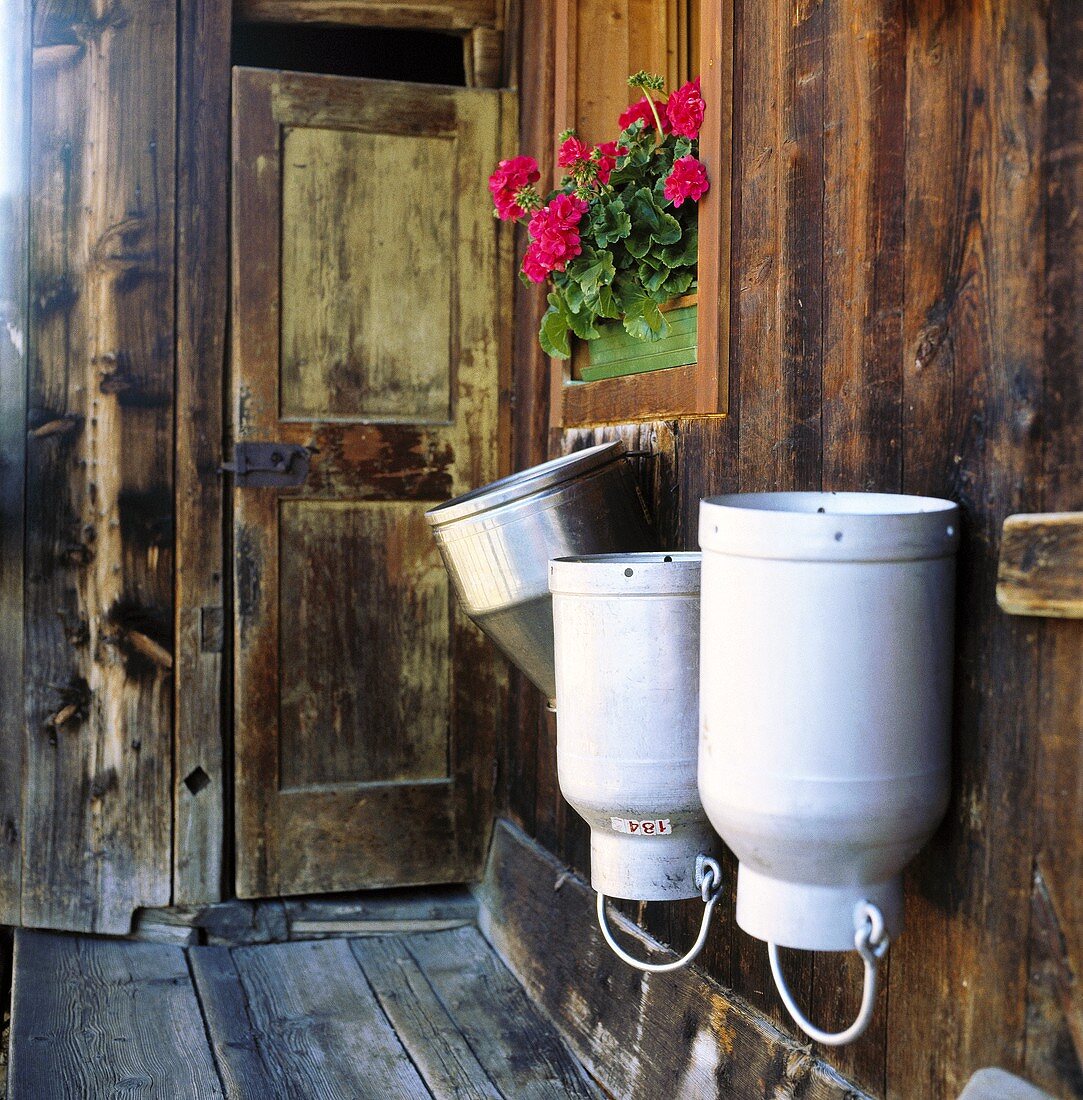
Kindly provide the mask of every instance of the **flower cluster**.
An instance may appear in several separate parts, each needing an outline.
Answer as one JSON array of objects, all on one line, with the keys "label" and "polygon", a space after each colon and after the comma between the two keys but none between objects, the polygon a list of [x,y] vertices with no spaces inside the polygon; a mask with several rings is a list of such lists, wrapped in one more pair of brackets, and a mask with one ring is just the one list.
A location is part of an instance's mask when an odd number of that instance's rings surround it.
[{"label": "flower cluster", "polygon": [[535,284],[550,280],[549,307],[541,323],[540,342],[548,355],[569,356],[571,334],[587,340],[599,337],[598,322],[618,318],[633,337],[651,341],[665,337],[668,325],[658,306],[688,291],[695,283],[697,256],[697,202],[710,188],[705,167],[697,158],[697,142],[705,111],[698,77],[662,99],[662,79],[640,71],[628,83],[644,94],[618,117],[619,139],[592,146],[572,131],[562,133],[556,162],[565,172],[557,188],[542,200],[535,187],[541,173],[532,157],[519,156],[502,161],[488,181],[498,218],[509,220],[527,219],[529,241],[522,264],[522,277]]},{"label": "flower cluster", "polygon": [[[537,163],[531,156],[518,156],[500,162],[496,170],[489,178],[489,187],[498,216],[505,220],[518,220],[524,216],[530,204],[529,194],[532,186],[541,178]],[[525,201],[527,206],[521,205]]]},{"label": "flower cluster", "polygon": [[578,228],[581,218],[588,208],[587,202],[571,195],[560,193],[547,206],[533,214],[528,225],[531,242],[524,257],[522,270],[532,282],[540,283],[553,271],[564,271],[568,262],[582,252]]}]

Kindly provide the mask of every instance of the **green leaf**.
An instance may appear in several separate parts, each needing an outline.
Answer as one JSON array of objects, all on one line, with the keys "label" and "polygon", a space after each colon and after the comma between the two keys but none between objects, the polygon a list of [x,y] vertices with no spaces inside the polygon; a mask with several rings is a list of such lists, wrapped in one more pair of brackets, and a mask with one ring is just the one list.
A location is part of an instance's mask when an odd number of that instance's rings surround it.
[{"label": "green leaf", "polygon": [[625,311],[624,328],[633,338],[645,341],[656,341],[668,334],[668,325],[656,302],[645,296]]},{"label": "green leaf", "polygon": [[682,230],[679,221],[663,211],[656,198],[648,188],[642,187],[636,191],[632,199],[630,211],[633,228],[628,240],[629,251],[640,258],[647,253],[651,242],[664,246],[671,245],[681,240]]},{"label": "green leaf", "polygon": [[561,309],[551,306],[542,318],[539,334],[539,341],[543,351],[550,356],[562,359],[569,358],[571,353],[569,330],[567,316]]},{"label": "green leaf", "polygon": [[661,261],[670,268],[674,268],[696,264],[698,257],[698,231],[693,228],[684,231],[680,240],[663,248],[659,254]]},{"label": "green leaf", "polygon": [[603,247],[628,236],[631,231],[631,219],[619,198],[609,203],[598,203],[592,218],[591,226],[594,238],[598,244]]},{"label": "green leaf", "polygon": [[585,297],[589,300],[597,297],[598,291],[601,286],[611,284],[615,276],[615,268],[612,255],[607,252],[595,253],[595,262],[584,272],[579,280]]},{"label": "green leaf", "polygon": [[614,319],[620,318],[622,312],[620,304],[610,286],[600,286],[596,301],[591,304],[599,317]]},{"label": "green leaf", "polygon": [[669,278],[671,273],[669,269],[662,265],[659,270],[651,270],[648,268],[641,268],[641,277],[644,287],[652,296],[657,297],[658,293]]},{"label": "green leaf", "polygon": [[692,284],[694,277],[693,271],[689,269],[672,273],[662,286],[661,289],[667,300],[678,297],[687,292]]},{"label": "green leaf", "polygon": [[568,311],[572,314],[578,314],[583,306],[584,300],[584,296],[582,288],[576,280],[570,278],[562,289],[564,300]]}]

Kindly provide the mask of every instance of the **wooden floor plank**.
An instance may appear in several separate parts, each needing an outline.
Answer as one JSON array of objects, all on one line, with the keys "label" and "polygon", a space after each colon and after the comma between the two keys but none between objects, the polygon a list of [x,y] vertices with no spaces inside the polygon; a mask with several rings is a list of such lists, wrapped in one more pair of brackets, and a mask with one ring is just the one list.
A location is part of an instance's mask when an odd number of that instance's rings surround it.
[{"label": "wooden floor plank", "polygon": [[249,1014],[243,985],[229,948],[212,946],[191,948],[188,956],[192,975],[203,1011],[217,1065],[228,1100],[263,1100],[274,1095],[275,1078],[265,1063],[259,1040]]},{"label": "wooden floor plank", "polygon": [[594,1098],[602,1095],[588,1079],[552,1027],[542,1016],[475,927],[463,928],[444,932],[414,934],[402,940],[491,1079],[507,1096],[520,1100],[554,1100],[558,1097]]},{"label": "wooden floor plank", "polygon": [[160,1096],[178,1100],[209,1100],[223,1095],[182,948],[174,946],[20,930],[16,934],[9,1100],[59,1100],[130,1095]]},{"label": "wooden floor plank", "polygon": [[350,941],[350,946],[381,1006],[425,1081],[436,1096],[450,1100],[504,1100],[504,1095],[492,1081],[434,991],[407,947],[408,937],[389,936]]},{"label": "wooden floor plank", "polygon": [[431,1095],[377,1003],[345,941],[309,941],[234,949],[232,956],[242,979],[251,1019],[266,1066],[274,1082],[268,1095],[343,1100],[369,1097],[429,1100]]}]

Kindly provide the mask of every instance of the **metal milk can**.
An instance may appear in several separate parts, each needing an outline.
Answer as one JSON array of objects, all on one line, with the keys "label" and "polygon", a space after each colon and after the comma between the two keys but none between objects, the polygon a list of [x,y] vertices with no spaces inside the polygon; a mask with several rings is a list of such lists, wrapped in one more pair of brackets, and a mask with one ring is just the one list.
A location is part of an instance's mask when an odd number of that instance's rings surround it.
[{"label": "metal milk can", "polygon": [[[563,796],[591,827],[591,884],[599,893],[599,918],[608,941],[626,960],[640,966],[615,947],[605,924],[604,896],[656,901],[702,896],[713,905],[712,889],[720,876],[715,863],[705,890],[705,861],[717,846],[697,793],[698,688],[700,554],[672,552],[559,558],[550,563],[556,657],[558,778]],[[708,907],[699,944],[706,934]]]},{"label": "metal milk can", "polygon": [[457,595],[467,614],[552,702],[555,698],[552,613],[548,584],[548,559],[564,555],[653,549],[657,543],[627,462],[623,443],[618,440],[578,451],[514,474],[453,499],[428,511],[426,516]]},{"label": "metal milk can", "polygon": [[[902,869],[931,835],[946,809],[949,791],[955,555],[958,544],[958,508],[950,501],[924,497],[855,493],[769,493],[719,496],[701,502],[702,592],[699,790],[710,820],[739,860],[736,921],[749,934],[767,941],[777,983],[791,1013],[812,1037],[827,1043],[847,1042],[865,1027],[875,991],[875,961],[902,927]],[[777,945],[814,950],[859,949],[866,963],[865,1018],[838,1036],[821,1033],[799,1015],[778,968]]]}]

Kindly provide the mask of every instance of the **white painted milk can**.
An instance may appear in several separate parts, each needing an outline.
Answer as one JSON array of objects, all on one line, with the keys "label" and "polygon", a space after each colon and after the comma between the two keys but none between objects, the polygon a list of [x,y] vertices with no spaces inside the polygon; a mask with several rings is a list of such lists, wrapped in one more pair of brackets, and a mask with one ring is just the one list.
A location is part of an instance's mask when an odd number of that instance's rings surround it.
[{"label": "white painted milk can", "polygon": [[[599,895],[599,921],[610,945],[634,965],[612,941],[605,923],[604,896],[655,901],[703,896],[708,905],[698,946],[682,963],[702,946],[720,875],[711,855],[717,844],[698,797],[697,781],[700,554],[675,552],[614,554],[560,558],[550,562],[555,648],[558,777],[563,796],[591,828],[591,883]],[[644,969],[670,969],[675,964],[665,964]]]},{"label": "white painted milk can", "polygon": [[[712,824],[739,859],[736,920],[745,931],[767,942],[776,982],[792,1016],[816,1040],[838,1044],[863,1031],[873,1006],[876,961],[902,926],[902,870],[935,829],[947,806],[949,786],[955,555],[958,544],[958,508],[950,501],[921,497],[857,493],[763,493],[714,497],[701,502],[699,535],[702,552],[700,795]],[[858,1023],[836,1036],[820,1032],[799,1014],[778,968],[777,945],[812,950],[860,950],[866,964],[866,997]]]}]

